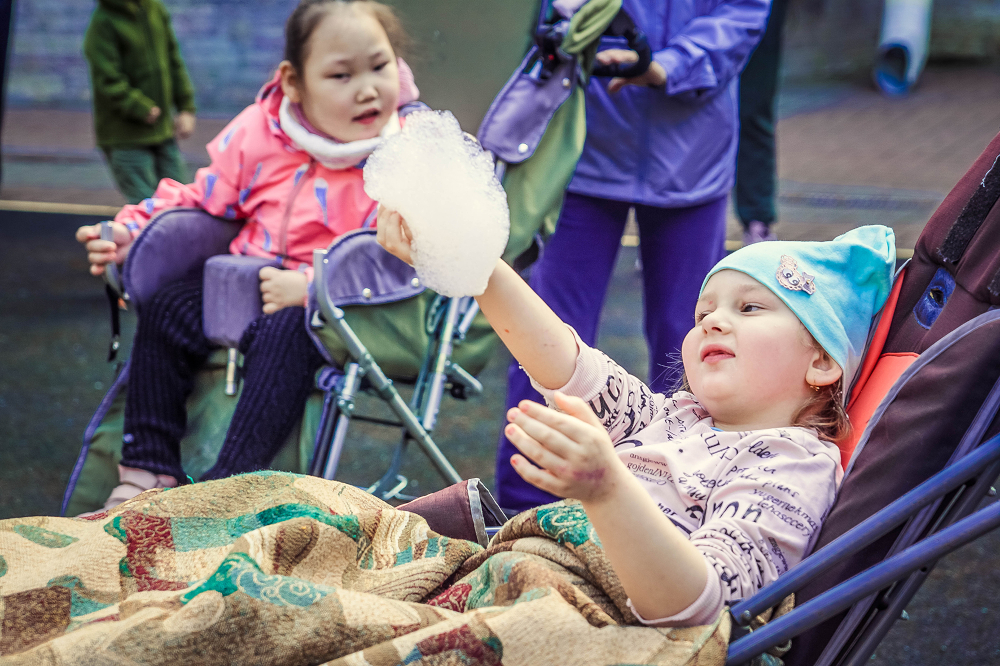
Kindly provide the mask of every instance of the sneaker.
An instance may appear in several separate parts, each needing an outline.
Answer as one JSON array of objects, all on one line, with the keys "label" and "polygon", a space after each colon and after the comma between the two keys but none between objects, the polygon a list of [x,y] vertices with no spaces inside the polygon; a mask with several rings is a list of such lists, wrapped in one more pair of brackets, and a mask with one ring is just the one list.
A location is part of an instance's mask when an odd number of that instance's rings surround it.
[{"label": "sneaker", "polygon": [[777,240],[777,237],[768,225],[756,220],[752,220],[744,230],[743,239],[743,245],[745,246],[760,242]]},{"label": "sneaker", "polygon": [[80,514],[76,517],[83,518],[90,517],[107,511],[126,501],[131,499],[148,490],[160,488],[173,488],[178,486],[177,479],[172,476],[152,473],[146,470],[119,465],[119,479],[121,483],[113,489],[102,509]]}]

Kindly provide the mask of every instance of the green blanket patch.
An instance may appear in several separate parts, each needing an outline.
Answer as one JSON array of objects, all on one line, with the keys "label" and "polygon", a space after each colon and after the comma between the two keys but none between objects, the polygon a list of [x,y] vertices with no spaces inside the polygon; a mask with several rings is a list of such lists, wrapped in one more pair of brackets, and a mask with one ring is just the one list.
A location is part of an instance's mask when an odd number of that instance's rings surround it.
[{"label": "green blanket patch", "polygon": [[600,547],[600,543],[584,510],[580,504],[572,503],[557,503],[552,505],[547,505],[538,509],[536,516],[539,526],[543,532],[561,545],[568,543],[578,547],[590,540]]},{"label": "green blanket patch", "polygon": [[[188,552],[231,545],[234,541],[247,533],[264,527],[298,518],[308,518],[335,528],[357,542],[363,536],[357,515],[336,515],[326,509],[304,504],[284,504],[251,514],[247,514],[233,518],[194,517],[176,517],[169,519],[172,547],[179,552]],[[128,543],[127,526],[132,517],[128,512],[108,522],[103,529],[124,544]]]},{"label": "green blanket patch", "polygon": [[307,607],[333,592],[335,588],[313,583],[297,577],[265,574],[251,557],[244,553],[233,553],[225,558],[216,571],[205,582],[181,596],[181,600],[185,605],[202,592],[215,591],[227,596],[239,591],[256,600],[279,606]]},{"label": "green blanket patch", "polygon": [[70,617],[80,617],[107,608],[118,602],[116,596],[88,589],[79,577],[74,575],[66,575],[52,579],[47,583],[47,587],[63,587],[71,591]]},{"label": "green blanket patch", "polygon": [[13,531],[26,539],[44,547],[51,548],[64,548],[78,541],[77,537],[66,535],[32,525],[18,525],[13,528]]}]

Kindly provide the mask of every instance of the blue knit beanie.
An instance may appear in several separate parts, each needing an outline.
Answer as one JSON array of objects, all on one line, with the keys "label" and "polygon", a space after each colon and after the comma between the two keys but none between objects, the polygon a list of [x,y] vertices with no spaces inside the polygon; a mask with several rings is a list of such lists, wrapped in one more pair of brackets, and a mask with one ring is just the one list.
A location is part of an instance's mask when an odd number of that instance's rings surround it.
[{"label": "blue knit beanie", "polygon": [[872,320],[881,309],[890,292],[895,264],[895,244],[893,230],[881,225],[859,227],[827,242],[780,241],[762,242],[742,248],[723,259],[709,272],[702,286],[702,292],[712,274],[728,269],[743,272],[770,289],[788,306],[822,347],[844,372],[845,387],[849,386],[862,361]]}]

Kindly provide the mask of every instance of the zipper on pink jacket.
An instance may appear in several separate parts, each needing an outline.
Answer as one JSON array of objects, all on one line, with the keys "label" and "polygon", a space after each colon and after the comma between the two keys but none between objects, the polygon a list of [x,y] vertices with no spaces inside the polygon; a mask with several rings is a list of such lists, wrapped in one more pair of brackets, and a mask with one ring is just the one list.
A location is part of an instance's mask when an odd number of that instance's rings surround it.
[{"label": "zipper on pink jacket", "polygon": [[287,234],[291,216],[293,204],[299,193],[304,185],[311,176],[314,170],[316,162],[310,155],[309,166],[299,179],[298,183],[296,183],[290,195],[282,221],[279,238],[280,242],[279,245],[280,253],[279,257],[283,264],[287,256]]}]

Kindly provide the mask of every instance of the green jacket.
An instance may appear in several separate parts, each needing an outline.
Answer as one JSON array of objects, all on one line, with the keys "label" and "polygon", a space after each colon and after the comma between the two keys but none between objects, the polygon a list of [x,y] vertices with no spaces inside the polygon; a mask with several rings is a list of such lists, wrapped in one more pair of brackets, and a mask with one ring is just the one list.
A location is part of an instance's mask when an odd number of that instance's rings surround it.
[{"label": "green jacket", "polygon": [[[173,111],[195,111],[193,87],[182,59],[167,9],[160,0],[98,0],[84,39],[84,54],[89,63],[93,95],[94,118],[97,142],[102,148],[109,148],[159,144],[174,137]],[[144,121],[154,106],[160,107],[162,113],[155,124],[149,125]]]}]

